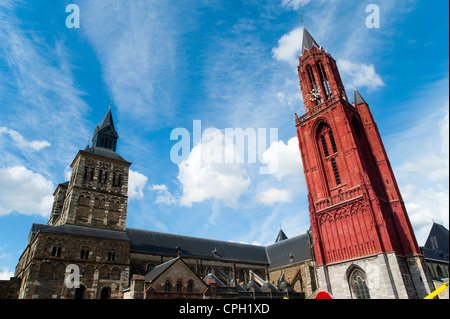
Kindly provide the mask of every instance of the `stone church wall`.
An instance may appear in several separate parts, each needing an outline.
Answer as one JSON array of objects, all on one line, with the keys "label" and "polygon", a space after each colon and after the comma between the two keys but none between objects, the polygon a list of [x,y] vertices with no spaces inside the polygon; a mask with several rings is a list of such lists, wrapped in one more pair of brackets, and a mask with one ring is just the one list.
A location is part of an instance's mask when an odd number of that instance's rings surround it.
[{"label": "stone church wall", "polygon": [[329,292],[331,292],[336,299],[354,299],[349,280],[351,272],[357,267],[366,274],[367,278],[366,284],[369,289],[371,299],[408,299],[409,297],[404,281],[405,270],[401,271],[402,266],[397,259],[397,256],[393,253],[381,254],[365,258],[357,259],[326,266],[322,266],[318,268],[318,274],[321,287]]},{"label": "stone church wall", "polygon": [[[68,289],[64,283],[67,274],[65,269],[70,265],[76,265],[80,271],[80,282],[85,290],[84,298],[99,298],[101,289],[109,286],[111,298],[121,298],[123,289],[128,286],[129,266],[129,243],[95,239],[53,234],[40,233],[33,243],[30,253],[21,257],[29,259],[27,263],[18,262],[24,269],[17,269],[17,273],[24,279],[21,298],[28,299],[44,299],[75,298],[75,289]],[[82,251],[89,252],[82,256]],[[59,247],[61,252],[55,253]],[[111,259],[114,253],[114,260]]]},{"label": "stone church wall", "polygon": [[317,288],[316,278],[314,266],[313,262],[308,261],[302,263],[291,265],[284,267],[279,268],[269,271],[269,282],[276,287],[283,273],[285,281],[291,289],[295,292],[301,292],[305,293],[306,297],[312,295]]}]

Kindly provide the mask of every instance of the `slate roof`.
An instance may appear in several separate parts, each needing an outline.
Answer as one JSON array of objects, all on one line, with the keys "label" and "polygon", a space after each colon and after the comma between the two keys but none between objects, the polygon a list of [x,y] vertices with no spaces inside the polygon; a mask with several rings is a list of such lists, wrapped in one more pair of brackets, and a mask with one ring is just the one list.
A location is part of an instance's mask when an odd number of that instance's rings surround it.
[{"label": "slate roof", "polygon": [[[281,267],[289,264],[298,262],[305,261],[311,258],[309,250],[308,237],[311,236],[307,233],[302,235],[281,241],[273,244],[266,247],[270,265],[269,268],[270,269]],[[294,260],[290,261],[290,258],[291,254]]]},{"label": "slate roof", "polygon": [[[47,233],[67,235],[130,242],[131,246],[131,252],[153,254],[157,255],[177,257],[177,247],[181,246],[181,256],[203,259],[214,259],[228,261],[243,262],[253,264],[269,265],[270,269],[276,268],[298,262],[305,261],[311,259],[309,251],[308,235],[304,234],[293,238],[283,240],[268,246],[267,247],[207,239],[150,231],[127,228],[126,231],[119,231],[90,227],[66,224],[59,226],[54,226],[39,224],[33,224],[30,232],[29,243],[33,241],[35,237],[38,233]],[[292,254],[293,260],[289,260]]]},{"label": "slate roof", "polygon": [[117,152],[104,148],[97,147],[93,146],[93,147],[84,149],[86,150],[83,151],[86,152],[102,156],[118,160],[126,162],[129,162],[126,160],[120,155]]},{"label": "slate roof", "polygon": [[355,90],[354,95],[354,99],[355,105],[363,104],[366,103],[362,96],[360,94],[357,90]]},{"label": "slate roof", "polygon": [[449,263],[449,254],[439,250],[430,249],[425,247],[421,247],[421,250],[424,256],[424,258],[429,260],[434,261]]},{"label": "slate roof", "polygon": [[277,236],[275,243],[288,239],[288,238],[284,232],[280,229],[280,230]]},{"label": "slate roof", "polygon": [[158,266],[154,268],[148,273],[144,276],[146,282],[150,282],[157,278],[157,277],[165,271],[176,262],[179,258],[175,258]]},{"label": "slate roof", "polygon": [[38,224],[33,224],[31,231],[34,237],[38,232],[47,233],[67,235],[85,237],[93,238],[114,240],[123,241],[129,241],[125,231],[119,231],[89,227],[82,226],[76,225],[71,225],[67,224],[58,226],[54,226]]},{"label": "slate roof", "polygon": [[303,26],[303,32],[302,53],[306,50],[311,50],[313,46],[316,46],[318,48],[320,47],[308,31]]},{"label": "slate roof", "polygon": [[110,130],[107,132],[113,136],[118,138],[119,136],[115,128],[112,115],[111,109],[109,109],[102,121],[96,128],[96,132],[98,131],[102,131],[102,130],[106,129]]},{"label": "slate roof", "polygon": [[431,230],[425,245],[425,248],[436,250],[439,250],[447,254],[449,254],[449,230],[447,229],[442,225],[435,223],[434,223]]},{"label": "slate roof", "polygon": [[[238,261],[261,264],[267,264],[268,261],[265,247],[207,239],[199,238],[149,231],[128,228],[126,231],[128,237],[131,241],[131,251],[138,252],[177,256],[176,246],[182,246],[181,256],[190,257],[206,259],[214,259],[232,261]],[[216,255],[212,252],[215,250],[218,251]]]}]

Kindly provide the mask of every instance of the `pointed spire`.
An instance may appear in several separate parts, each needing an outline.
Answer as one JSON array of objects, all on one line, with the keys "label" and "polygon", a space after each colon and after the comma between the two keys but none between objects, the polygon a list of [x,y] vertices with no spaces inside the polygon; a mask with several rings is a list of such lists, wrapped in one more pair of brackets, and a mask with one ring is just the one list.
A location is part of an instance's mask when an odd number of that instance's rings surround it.
[{"label": "pointed spire", "polygon": [[96,128],[92,142],[93,142],[93,147],[98,147],[107,149],[111,150],[115,152],[116,151],[117,141],[119,136],[115,129],[114,124],[111,108],[111,103],[110,107],[105,116],[101,122]]},{"label": "pointed spire", "polygon": [[362,97],[358,91],[358,90],[355,89],[354,96],[354,100],[355,106],[357,105],[364,104],[366,103],[364,99]]},{"label": "pointed spire", "polygon": [[302,50],[302,54],[303,54],[305,50],[311,50],[313,47],[314,46],[318,48],[320,48],[320,47],[311,35],[303,25],[303,35]]},{"label": "pointed spire", "polygon": [[117,134],[116,130],[115,129],[112,115],[111,108],[109,108],[109,109],[102,121],[98,127],[99,130],[102,130],[108,127],[110,128],[111,132]]},{"label": "pointed spire", "polygon": [[288,239],[288,238],[285,233],[284,233],[282,229],[281,228],[277,236],[275,243],[281,242],[282,241]]}]

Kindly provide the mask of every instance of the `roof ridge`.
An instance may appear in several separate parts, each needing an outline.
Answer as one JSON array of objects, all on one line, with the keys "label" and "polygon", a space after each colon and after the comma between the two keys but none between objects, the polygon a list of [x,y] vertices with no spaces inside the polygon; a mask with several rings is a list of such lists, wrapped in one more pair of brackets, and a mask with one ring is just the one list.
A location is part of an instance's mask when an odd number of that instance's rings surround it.
[{"label": "roof ridge", "polygon": [[128,228],[127,226],[126,230],[132,230],[150,233],[157,234],[174,236],[175,237],[182,237],[192,239],[198,239],[213,242],[223,243],[244,246],[249,246],[254,247],[265,248],[266,246],[261,245],[257,245],[245,243],[240,243],[232,241],[223,240],[217,239],[213,239],[200,237],[192,236],[177,234],[168,233],[156,231],[139,229],[135,228]]}]

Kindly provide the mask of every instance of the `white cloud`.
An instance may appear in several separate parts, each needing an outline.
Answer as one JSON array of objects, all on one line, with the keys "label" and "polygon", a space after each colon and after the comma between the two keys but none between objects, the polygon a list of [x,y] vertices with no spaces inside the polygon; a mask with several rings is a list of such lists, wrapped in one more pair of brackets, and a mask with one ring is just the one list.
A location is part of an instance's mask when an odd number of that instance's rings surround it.
[{"label": "white cloud", "polygon": [[144,194],[143,191],[145,187],[148,180],[148,178],[144,175],[139,173],[132,170],[131,171],[130,169],[129,174],[128,193],[129,199],[140,199],[144,198]]},{"label": "white cloud", "polygon": [[34,173],[26,168],[21,166],[6,168],[0,168],[0,216],[9,214],[15,212],[26,215],[31,215],[36,214],[44,217],[48,217],[51,211],[53,200],[53,195],[54,187],[52,183],[40,174]]},{"label": "white cloud", "polygon": [[285,6],[290,8],[294,10],[298,10],[302,5],[304,5],[308,4],[311,0],[282,0],[282,6]]},{"label": "white cloud", "polygon": [[[400,133],[398,138],[395,142],[400,149],[394,153],[403,159],[398,166],[394,168],[399,185],[407,210],[410,219],[420,246],[424,244],[432,225],[432,221],[441,222],[448,228],[449,218],[448,212],[449,204],[449,151],[448,147],[449,139],[449,111],[447,106],[436,111],[421,119],[420,123],[408,130]],[[404,154],[409,154],[405,159]],[[393,161],[399,161],[395,157]]]},{"label": "white cloud", "polygon": [[350,82],[345,86],[350,87],[354,85],[358,88],[362,87],[366,87],[370,90],[373,90],[377,88],[385,85],[381,77],[376,72],[375,68],[373,64],[368,65],[363,63],[353,62],[346,60],[341,59],[337,61],[340,72],[344,79],[346,78]]},{"label": "white cloud", "polygon": [[[222,148],[222,142],[226,137],[221,132],[223,139],[214,138],[209,140],[202,140],[202,144],[196,145],[190,154],[188,159],[179,164],[179,173],[178,178],[182,186],[183,192],[180,202],[181,205],[190,207],[194,203],[202,202],[209,199],[221,200],[226,207],[236,207],[238,204],[238,200],[242,194],[246,191],[250,184],[250,179],[241,164],[228,164],[208,163],[203,160],[204,155],[203,148],[211,150],[218,150]],[[232,143],[225,143],[224,152],[230,154],[235,154],[231,148],[235,145]]]},{"label": "white cloud", "polygon": [[72,173],[72,168],[69,166],[65,168],[64,171],[64,175],[65,181],[70,181]]},{"label": "white cloud", "polygon": [[448,228],[448,220],[449,198],[448,189],[437,187],[420,188],[412,184],[408,184],[402,188],[402,193],[405,204],[411,223],[413,226],[419,245],[424,245],[430,230],[433,221],[446,224]]},{"label": "white cloud", "polygon": [[259,193],[255,196],[255,200],[260,203],[267,206],[272,206],[276,204],[277,203],[291,203],[292,201],[292,195],[291,191],[287,190],[283,190],[272,188],[271,189]]},{"label": "white cloud", "polygon": [[149,190],[152,190],[158,193],[157,199],[156,199],[155,203],[163,203],[167,205],[171,205],[176,203],[178,202],[177,198],[172,195],[168,189],[169,188],[165,185],[152,185]]},{"label": "white cloud", "polygon": [[282,37],[278,42],[278,46],[272,49],[273,56],[276,60],[283,61],[288,63],[294,67],[298,65],[298,57],[302,47],[302,40],[303,42],[302,35],[302,27],[299,27],[290,32]]},{"label": "white cloud", "polygon": [[298,106],[299,101],[302,101],[302,95],[300,90],[296,87],[295,88],[295,93],[288,93],[286,94],[282,92],[278,92],[276,96],[277,96],[278,101],[282,103],[291,107],[293,106],[296,107]]},{"label": "white cloud", "polygon": [[14,277],[14,273],[8,270],[8,268],[4,267],[0,267],[0,280],[10,280],[11,277]]},{"label": "white cloud", "polygon": [[262,163],[267,165],[269,167],[274,167],[278,162],[278,168],[274,174],[275,177],[280,181],[286,176],[294,175],[295,176],[301,176],[302,172],[302,162],[298,142],[298,137],[293,137],[295,138],[290,139],[286,145],[283,141],[273,142],[270,147],[263,153],[262,158]]},{"label": "white cloud", "polygon": [[10,137],[17,147],[24,151],[30,151],[34,152],[34,151],[38,152],[47,147],[50,147],[51,145],[49,142],[45,141],[27,141],[21,134],[16,131],[9,129],[5,127],[0,127],[0,134],[4,133],[9,135]]}]

